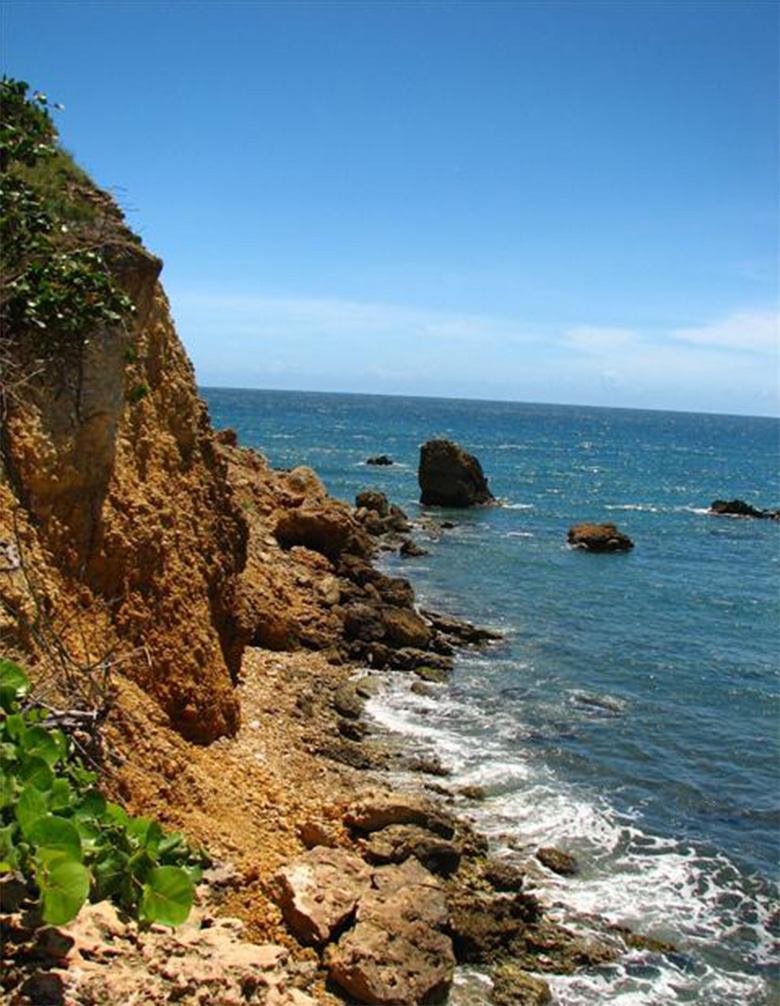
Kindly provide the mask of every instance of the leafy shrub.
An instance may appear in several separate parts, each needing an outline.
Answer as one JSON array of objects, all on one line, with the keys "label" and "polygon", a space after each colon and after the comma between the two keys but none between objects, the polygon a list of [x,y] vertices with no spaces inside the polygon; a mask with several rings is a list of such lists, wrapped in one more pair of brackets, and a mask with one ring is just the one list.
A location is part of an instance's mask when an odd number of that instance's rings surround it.
[{"label": "leafy shrub", "polygon": [[143,817],[131,817],[119,806],[107,801],[96,786],[97,775],[85,767],[66,732],[46,725],[46,711],[23,705],[31,684],[23,671],[11,661],[0,660],[0,705],[3,715],[0,725],[0,874],[16,874],[32,885],[38,896],[42,920],[59,926],[73,919],[87,899],[94,902],[109,898],[144,922],[178,925],[189,916],[195,886],[209,857],[191,847],[180,833],[166,833],[158,823]]}]

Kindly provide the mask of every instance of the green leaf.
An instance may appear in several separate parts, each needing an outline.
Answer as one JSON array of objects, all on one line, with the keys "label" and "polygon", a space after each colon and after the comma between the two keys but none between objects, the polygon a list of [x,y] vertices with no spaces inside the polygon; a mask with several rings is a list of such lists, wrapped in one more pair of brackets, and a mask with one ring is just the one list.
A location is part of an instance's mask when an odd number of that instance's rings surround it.
[{"label": "green leaf", "polygon": [[44,759],[48,765],[53,766],[59,759],[58,745],[48,730],[40,726],[35,726],[27,729],[21,739],[24,748],[29,755],[35,755]]},{"label": "green leaf", "polygon": [[194,885],[185,872],[177,867],[169,866],[161,866],[152,870],[144,886],[139,909],[139,915],[144,920],[172,926],[178,925],[186,921],[191,909],[194,895]]},{"label": "green leaf", "polygon": [[36,879],[41,891],[43,910],[43,920],[54,925],[62,925],[74,919],[88,897],[91,877],[88,870],[80,863],[64,858],[60,858],[41,866],[36,873]]},{"label": "green leaf", "polygon": [[125,827],[129,824],[130,819],[128,814],[121,806],[111,803],[106,804],[104,812],[107,820],[119,825]]},{"label": "green leaf", "polygon": [[35,785],[29,784],[23,790],[15,809],[15,815],[23,833],[27,837],[31,828],[38,819],[46,815],[48,811],[48,802],[46,797]]},{"label": "green leaf", "polygon": [[70,785],[67,779],[59,777],[55,779],[50,792],[50,798],[51,808],[53,811],[65,809],[70,805],[72,798],[72,794]]},{"label": "green leaf", "polygon": [[78,830],[72,822],[64,818],[49,815],[40,818],[32,824],[27,835],[30,841],[39,847],[39,852],[49,854],[54,851],[61,853],[71,859],[77,861],[81,861],[81,841]]},{"label": "green leaf", "polygon": [[24,717],[17,713],[7,716],[4,722],[4,729],[11,738],[18,740],[25,734],[27,728]]},{"label": "green leaf", "polygon": [[30,682],[23,670],[13,662],[5,659],[0,659],[0,705],[5,712],[11,713],[16,702],[30,690]]},{"label": "green leaf", "polygon": [[120,890],[122,882],[127,870],[128,855],[113,849],[95,863],[92,870],[95,884],[94,900],[101,900],[109,897]]},{"label": "green leaf", "polygon": [[42,791],[49,791],[54,781],[54,774],[46,761],[41,757],[37,755],[24,757],[20,770],[19,775],[24,782],[34,786]]},{"label": "green leaf", "polygon": [[87,792],[82,798],[79,804],[74,811],[75,816],[84,820],[101,820],[107,817],[107,805],[104,797],[98,790],[92,789]]}]

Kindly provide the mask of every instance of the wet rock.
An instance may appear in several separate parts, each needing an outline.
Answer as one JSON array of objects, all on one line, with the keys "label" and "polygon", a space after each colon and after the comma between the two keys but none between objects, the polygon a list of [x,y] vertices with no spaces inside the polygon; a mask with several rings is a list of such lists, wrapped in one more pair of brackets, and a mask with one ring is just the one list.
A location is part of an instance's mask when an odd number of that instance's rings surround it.
[{"label": "wet rock", "polygon": [[381,615],[385,630],[384,637],[390,645],[402,648],[424,649],[430,644],[432,637],[432,631],[422,617],[412,610],[404,609],[389,606],[382,609]]},{"label": "wet rock", "polygon": [[418,478],[421,491],[421,504],[453,507],[467,507],[494,502],[481,466],[478,460],[455,443],[444,440],[432,440],[421,446]]},{"label": "wet rock", "polygon": [[585,523],[574,526],[569,530],[567,540],[572,547],[597,552],[606,552],[625,551],[634,547],[634,543],[612,523],[597,524],[589,523]]},{"label": "wet rock", "polygon": [[365,463],[368,465],[377,466],[389,466],[394,464],[393,460],[387,455],[384,454],[367,458]]},{"label": "wet rock", "polygon": [[490,896],[477,891],[454,892],[450,897],[450,924],[456,956],[459,963],[493,963],[514,953],[514,943],[520,935],[541,917],[541,909],[538,902],[532,895],[520,894],[513,897]]},{"label": "wet rock", "polygon": [[399,551],[401,556],[406,557],[421,557],[429,554],[427,550],[423,548],[411,539],[407,539],[402,542]]},{"label": "wet rock", "polygon": [[426,609],[422,609],[420,613],[425,617],[435,630],[462,643],[475,645],[498,640],[503,638],[500,633],[473,625],[472,623]]},{"label": "wet rock", "polygon": [[618,925],[609,926],[610,931],[618,934],[629,948],[638,949],[665,955],[679,953],[677,946],[670,941],[662,940],[636,933],[626,927]]},{"label": "wet rock", "polygon": [[403,865],[380,868],[375,872],[371,889],[363,895],[358,906],[356,926],[343,935],[337,945],[329,947],[326,958],[330,978],[358,1002],[404,1006],[443,1001],[452,981],[455,964],[451,941],[444,931],[447,921],[447,908],[444,894],[433,876],[414,860],[407,860]]},{"label": "wet rock", "polygon": [[457,869],[461,858],[461,848],[457,841],[443,839],[439,836],[421,827],[412,825],[391,825],[371,834],[362,846],[365,857],[369,862],[376,864],[401,863],[412,856],[433,873],[448,876]]},{"label": "wet rock", "polygon": [[413,670],[420,667],[431,667],[450,672],[454,666],[453,658],[427,651],[408,647],[404,647],[387,653],[387,665],[395,670]]},{"label": "wet rock", "polygon": [[452,672],[443,668],[424,665],[424,666],[414,668],[414,673],[424,681],[441,684],[446,682],[449,678]]},{"label": "wet rock", "polygon": [[545,866],[552,871],[562,876],[574,876],[578,871],[578,867],[575,859],[573,856],[554,847],[542,847],[536,850],[536,858]]},{"label": "wet rock", "polygon": [[476,801],[483,801],[486,799],[487,795],[484,787],[477,785],[466,785],[458,788],[458,794],[468,799]]},{"label": "wet rock", "polygon": [[362,715],[365,699],[358,693],[356,681],[347,681],[338,687],[334,695],[333,704],[336,709],[342,716],[353,719],[358,719]]},{"label": "wet rock", "polygon": [[384,680],[378,675],[368,674],[354,681],[354,687],[357,695],[364,699],[372,698],[381,692],[384,686]]},{"label": "wet rock", "polygon": [[386,517],[389,513],[389,504],[386,494],[376,491],[367,490],[358,494],[355,500],[356,507],[360,509],[365,509],[374,513],[380,517]]},{"label": "wet rock", "polygon": [[452,773],[451,769],[442,764],[441,760],[436,756],[430,757],[410,757],[405,760],[405,766],[408,771],[431,775],[441,777],[449,777]]},{"label": "wet rock", "polygon": [[524,875],[520,868],[508,862],[497,860],[490,860],[486,866],[483,874],[484,878],[495,890],[503,892],[518,892],[523,887]]},{"label": "wet rock", "polygon": [[381,576],[373,582],[380,596],[385,603],[395,607],[412,608],[415,598],[414,590],[409,582],[403,578],[393,578]]},{"label": "wet rock", "polygon": [[434,688],[419,681],[414,681],[411,686],[411,691],[415,694],[424,697],[436,697],[438,693]]},{"label": "wet rock", "polygon": [[537,922],[520,929],[511,944],[511,956],[516,964],[524,970],[554,974],[570,974],[580,969],[598,967],[612,962],[622,956],[619,947],[599,940],[586,939],[573,933],[560,924],[547,919],[539,919]]},{"label": "wet rock", "polygon": [[344,924],[353,913],[360,898],[369,889],[371,882],[371,870],[360,858],[343,850],[318,847],[309,851],[280,870],[275,877],[276,899],[289,927],[300,941],[307,944],[321,944],[327,942],[334,931]]},{"label": "wet rock", "polygon": [[497,1006],[544,1006],[552,1001],[552,995],[549,986],[544,980],[531,976],[512,963],[505,963],[495,968],[492,976],[493,980],[492,1002]]},{"label": "wet rock", "polygon": [[780,520],[780,510],[770,510],[757,508],[738,498],[730,501],[716,500],[710,504],[709,512],[714,515],[723,515],[764,519]]},{"label": "wet rock", "polygon": [[380,793],[375,794],[367,793],[363,795],[359,803],[348,809],[344,816],[345,823],[360,832],[369,833],[385,828],[390,825],[405,824],[418,825],[446,839],[451,839],[455,832],[454,819],[429,801],[414,794],[396,792]]}]

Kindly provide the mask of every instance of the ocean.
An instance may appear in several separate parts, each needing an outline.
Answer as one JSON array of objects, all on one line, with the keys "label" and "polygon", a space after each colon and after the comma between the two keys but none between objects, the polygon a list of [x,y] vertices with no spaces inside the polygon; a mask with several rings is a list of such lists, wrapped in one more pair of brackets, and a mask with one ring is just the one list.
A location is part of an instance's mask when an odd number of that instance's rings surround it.
[{"label": "ocean", "polygon": [[[454,522],[454,528],[415,535],[430,554],[415,559],[384,558],[384,566],[412,582],[420,603],[502,631],[501,644],[460,656],[452,679],[435,698],[413,695],[407,675],[394,675],[390,689],[368,707],[379,729],[402,733],[453,770],[447,784],[484,786],[487,800],[463,805],[500,855],[517,855],[517,846],[557,845],[576,856],[581,872],[574,878],[546,877],[544,895],[558,917],[586,926],[589,912],[675,944],[677,954],[637,952],[594,973],[549,979],[556,1004],[766,1006],[780,1002],[778,975],[779,674],[780,523],[707,515],[711,500],[741,498],[760,507],[779,507],[780,421],[768,418],[498,402],[204,388],[213,423],[237,429],[242,445],[256,447],[277,467],[312,466],[334,496],[353,502],[357,491],[378,488],[415,519],[425,515]],[[435,438],[454,439],[479,458],[501,507],[460,511],[421,508],[416,475],[420,443]],[[567,529],[580,521],[615,521],[636,543],[628,554],[595,555],[567,548]],[[459,974],[451,1003],[489,1002],[483,976],[467,969]],[[366,466],[365,459],[378,453],[392,456],[392,467]]]}]

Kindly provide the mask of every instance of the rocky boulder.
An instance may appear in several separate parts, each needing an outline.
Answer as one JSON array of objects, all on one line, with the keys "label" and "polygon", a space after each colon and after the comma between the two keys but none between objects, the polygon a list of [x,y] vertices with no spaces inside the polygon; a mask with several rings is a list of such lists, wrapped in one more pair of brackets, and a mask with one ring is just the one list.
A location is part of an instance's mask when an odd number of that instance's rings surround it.
[{"label": "rocky boulder", "polygon": [[505,963],[496,968],[493,973],[493,985],[492,1000],[495,1006],[544,1006],[552,1001],[552,995],[549,986],[544,980],[536,978],[526,973],[515,964],[511,963]]},{"label": "rocky boulder", "polygon": [[298,545],[320,553],[331,560],[337,560],[343,551],[349,551],[361,555],[370,554],[370,547],[361,528],[353,522],[348,511],[332,504],[308,502],[282,514],[275,527],[275,537],[283,548],[290,549]]},{"label": "rocky boulder", "polygon": [[382,609],[382,619],[385,629],[385,638],[391,646],[402,648],[407,647],[424,650],[430,643],[432,638],[432,631],[422,617],[412,610],[391,606],[387,606]]},{"label": "rocky boulder", "polygon": [[373,466],[390,466],[394,464],[393,460],[387,454],[381,454],[383,455],[374,456],[367,458],[365,464]]},{"label": "rocky boulder", "polygon": [[455,833],[454,819],[429,801],[414,794],[398,792],[382,792],[376,793],[366,792],[358,803],[350,807],[344,815],[344,821],[349,827],[366,834],[381,830],[391,825],[410,824],[419,826],[448,840],[452,838]]},{"label": "rocky boulder", "polygon": [[433,440],[422,445],[418,473],[422,504],[460,508],[493,503],[495,498],[490,491],[479,460],[454,442],[443,440]]},{"label": "rocky boulder", "polygon": [[343,850],[321,847],[316,847],[281,869],[274,879],[277,901],[290,928],[300,941],[307,944],[321,944],[327,942],[335,930],[342,926],[353,913],[359,900],[371,885],[371,870],[360,858]]},{"label": "rocky boulder", "polygon": [[461,849],[457,841],[447,840],[419,826],[398,824],[388,826],[371,834],[363,846],[364,855],[371,863],[378,864],[401,863],[412,857],[416,859],[429,870],[434,873],[447,876],[457,870],[461,857]]},{"label": "rocky boulder", "polygon": [[546,867],[552,871],[562,876],[573,876],[577,874],[578,870],[577,862],[574,857],[567,853],[554,847],[541,847],[536,852],[536,858]]},{"label": "rocky boulder", "polygon": [[767,510],[757,508],[739,499],[728,501],[716,500],[711,503],[709,510],[711,514],[754,518],[780,520],[780,510]]},{"label": "rocky boulder", "polygon": [[618,530],[615,524],[611,523],[596,524],[592,523],[583,523],[574,526],[569,530],[567,540],[572,547],[597,552],[606,552],[625,551],[633,548],[634,544],[628,536]]},{"label": "rocky boulder", "polygon": [[448,916],[445,895],[433,875],[412,859],[403,864],[379,868],[374,872],[372,888],[361,897],[357,912],[357,924],[343,935],[336,946],[329,947],[326,958],[330,978],[359,1003],[411,1006],[444,1000],[452,982],[455,961],[451,939],[444,933]]}]

